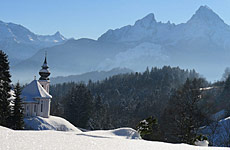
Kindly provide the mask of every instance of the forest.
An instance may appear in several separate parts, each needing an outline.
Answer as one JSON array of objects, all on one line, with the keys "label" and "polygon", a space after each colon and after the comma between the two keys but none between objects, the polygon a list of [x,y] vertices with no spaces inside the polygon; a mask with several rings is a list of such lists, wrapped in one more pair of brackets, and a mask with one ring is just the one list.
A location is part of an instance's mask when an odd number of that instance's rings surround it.
[{"label": "forest", "polygon": [[[161,68],[154,67],[150,69],[148,68],[142,73],[139,72],[116,75],[108,78],[102,81],[83,83],[76,83],[72,82],[53,85],[50,88],[53,98],[51,104],[51,114],[63,117],[75,125],[88,130],[107,129],[112,129],[120,127],[130,127],[138,129],[138,124],[143,120],[149,117],[153,118],[155,122],[152,135],[146,135],[144,139],[172,142],[179,142],[192,143],[194,139],[198,134],[198,128],[204,125],[214,122],[213,115],[219,111],[229,109],[230,103],[228,100],[230,87],[230,78],[225,74],[225,80],[213,83],[209,83],[206,79],[201,77],[195,70],[184,70],[176,67],[165,66]],[[229,115],[227,112],[221,117],[225,117]]]}]

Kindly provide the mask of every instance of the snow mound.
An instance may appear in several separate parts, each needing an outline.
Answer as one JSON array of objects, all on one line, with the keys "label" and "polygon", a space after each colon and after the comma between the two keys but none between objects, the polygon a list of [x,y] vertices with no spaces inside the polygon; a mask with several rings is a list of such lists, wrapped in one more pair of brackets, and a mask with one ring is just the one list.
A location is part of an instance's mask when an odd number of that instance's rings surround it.
[{"label": "snow mound", "polygon": [[141,138],[138,132],[135,130],[131,128],[118,128],[120,129],[112,130],[112,132],[113,134],[119,136],[126,137],[128,139],[141,139]]},{"label": "snow mound", "polygon": [[106,138],[114,138],[131,139],[141,139],[141,138],[138,132],[135,130],[131,128],[117,128],[119,129],[110,130],[106,130],[90,131],[86,132],[83,134],[80,135],[93,136],[100,136]]},{"label": "snow mound", "polygon": [[52,116],[48,117],[50,118],[45,118],[37,116],[35,117],[24,118],[25,125],[25,129],[30,130],[48,130],[65,131],[69,131],[78,132],[80,133],[81,131],[66,120],[60,117]]}]

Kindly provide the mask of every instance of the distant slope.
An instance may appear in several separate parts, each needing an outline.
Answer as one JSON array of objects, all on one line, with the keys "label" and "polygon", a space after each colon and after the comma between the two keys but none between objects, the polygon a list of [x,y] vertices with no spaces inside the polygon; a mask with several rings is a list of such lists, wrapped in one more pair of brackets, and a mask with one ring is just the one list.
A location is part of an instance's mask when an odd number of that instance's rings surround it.
[{"label": "distant slope", "polygon": [[86,83],[90,80],[94,81],[103,80],[106,78],[110,77],[114,75],[121,74],[129,73],[133,72],[132,70],[125,68],[115,68],[109,71],[94,71],[86,73],[85,73],[78,75],[62,76],[54,77],[49,80],[51,80],[51,84],[54,84],[68,82],[81,82],[81,81]]},{"label": "distant slope", "polygon": [[64,131],[68,131],[81,132],[80,130],[71,124],[71,123],[64,119],[60,117],[52,116],[48,117],[50,118],[36,117],[32,117],[24,118],[25,125],[25,129],[28,130],[47,130]]}]

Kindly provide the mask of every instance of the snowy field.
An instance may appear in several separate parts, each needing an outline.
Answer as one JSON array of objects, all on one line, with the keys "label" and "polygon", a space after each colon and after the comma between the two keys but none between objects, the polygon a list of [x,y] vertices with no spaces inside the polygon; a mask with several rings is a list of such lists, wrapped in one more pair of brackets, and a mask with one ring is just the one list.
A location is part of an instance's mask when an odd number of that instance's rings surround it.
[{"label": "snowy field", "polygon": [[[95,131],[83,132],[74,126],[66,120],[60,117],[51,116],[48,118],[36,117],[26,118],[24,119],[27,129],[33,129],[31,130],[16,131],[0,126],[0,150],[218,150],[216,149],[225,150],[230,149],[230,148],[225,148],[203,147],[193,146],[185,144],[172,144],[160,142],[154,142],[142,140],[140,136],[134,129],[128,128],[121,128],[113,130],[101,130]],[[38,131],[31,131],[36,130]]]},{"label": "snowy field", "polygon": [[138,135],[135,130],[128,128],[123,128],[114,130],[104,131],[81,132],[81,131],[70,132],[56,131],[14,131],[0,126],[0,150],[215,150],[219,149],[222,150],[226,150],[230,148],[217,148],[192,146],[185,144],[171,144],[160,142],[155,142],[140,140]]}]

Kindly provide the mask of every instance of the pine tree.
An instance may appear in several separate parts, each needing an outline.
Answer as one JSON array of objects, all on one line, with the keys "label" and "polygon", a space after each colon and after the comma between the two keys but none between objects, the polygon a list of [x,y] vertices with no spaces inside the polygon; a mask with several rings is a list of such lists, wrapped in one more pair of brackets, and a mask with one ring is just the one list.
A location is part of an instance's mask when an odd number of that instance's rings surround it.
[{"label": "pine tree", "polygon": [[7,55],[1,50],[0,51],[0,125],[9,127],[10,125],[10,116],[11,112],[10,105],[10,101],[9,99],[11,95],[9,93],[11,88],[10,84],[11,82],[10,78],[11,76],[9,70],[9,64]]},{"label": "pine tree", "polygon": [[21,88],[19,83],[17,83],[15,88],[14,90],[15,96],[13,109],[12,114],[12,128],[18,130],[19,130],[23,129],[24,123],[23,119],[24,117],[23,113],[22,100],[20,97],[21,93]]}]

